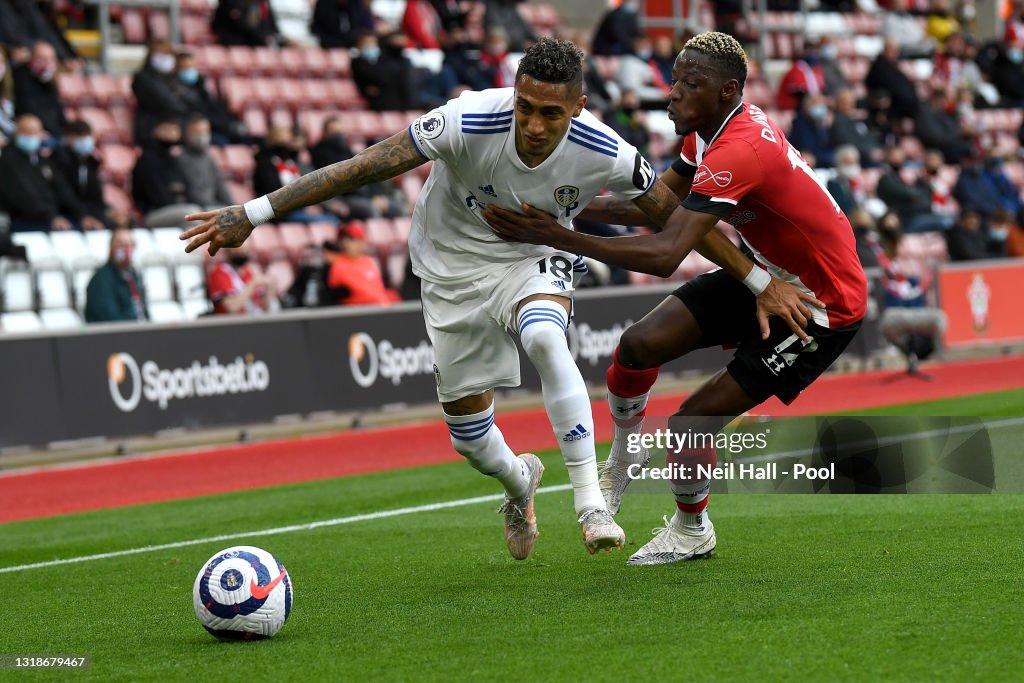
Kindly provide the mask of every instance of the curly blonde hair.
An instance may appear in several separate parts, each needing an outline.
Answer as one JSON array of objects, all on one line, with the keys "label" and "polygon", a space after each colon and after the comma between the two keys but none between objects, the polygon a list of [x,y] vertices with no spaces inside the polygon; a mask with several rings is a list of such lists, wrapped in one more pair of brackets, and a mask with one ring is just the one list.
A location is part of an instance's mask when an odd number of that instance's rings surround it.
[{"label": "curly blonde hair", "polygon": [[737,80],[742,91],[747,75],[747,56],[741,44],[732,36],[721,32],[706,32],[693,37],[686,42],[683,49],[696,51],[708,56],[712,66],[727,78]]}]

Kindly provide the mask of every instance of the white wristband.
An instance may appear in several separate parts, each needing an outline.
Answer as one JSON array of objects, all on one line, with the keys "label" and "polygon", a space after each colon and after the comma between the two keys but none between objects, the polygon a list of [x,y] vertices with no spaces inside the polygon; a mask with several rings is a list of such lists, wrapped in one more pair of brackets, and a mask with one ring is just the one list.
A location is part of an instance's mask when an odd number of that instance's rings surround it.
[{"label": "white wristband", "polygon": [[248,219],[255,227],[268,222],[275,218],[275,214],[267,194],[247,202],[243,206]]},{"label": "white wristband", "polygon": [[759,267],[755,264],[742,282],[755,296],[759,296],[768,287],[771,282],[772,276],[765,270]]}]

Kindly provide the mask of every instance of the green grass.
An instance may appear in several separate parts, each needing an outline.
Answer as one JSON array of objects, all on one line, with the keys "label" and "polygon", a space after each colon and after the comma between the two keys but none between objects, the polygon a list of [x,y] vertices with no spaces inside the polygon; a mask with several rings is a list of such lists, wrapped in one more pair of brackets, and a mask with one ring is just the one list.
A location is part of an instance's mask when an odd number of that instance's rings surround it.
[{"label": "green grass", "polygon": [[[892,405],[873,409],[851,411],[847,414],[866,415],[927,416],[952,416],[965,415],[988,416],[1024,416],[1024,388],[924,402]],[[906,379],[905,381],[919,381],[912,379]]]},{"label": "green grass", "polygon": [[[725,495],[716,497],[712,509],[720,543],[714,559],[675,566],[627,569],[623,552],[586,557],[572,513],[571,495],[563,490],[537,497],[541,535],[532,558],[516,563],[505,551],[496,504],[486,503],[286,534],[201,545],[0,575],[4,595],[0,653],[76,653],[93,655],[93,669],[74,673],[0,673],[0,678],[104,681],[254,679],[289,681],[436,680],[879,680],[1019,680],[1024,672],[1021,631],[1024,496],[899,496]],[[0,525],[0,567],[492,494],[495,484],[458,463]],[[295,609],[287,626],[270,642],[220,643],[204,632],[192,613],[191,586],[202,563],[223,546],[245,543],[266,547],[287,564],[295,586]],[[668,495],[628,495],[620,519],[634,551],[672,506]],[[547,453],[545,485],[567,481],[558,454]],[[988,404],[973,396],[962,406],[998,406],[1014,399],[992,395]]]}]

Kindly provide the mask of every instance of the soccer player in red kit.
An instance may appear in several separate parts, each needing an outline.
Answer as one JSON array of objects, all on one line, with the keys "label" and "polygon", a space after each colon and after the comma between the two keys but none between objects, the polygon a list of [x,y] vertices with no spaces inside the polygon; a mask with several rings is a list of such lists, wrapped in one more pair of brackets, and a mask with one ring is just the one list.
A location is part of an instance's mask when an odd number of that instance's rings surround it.
[{"label": "soccer player in red kit", "polygon": [[[789,404],[837,358],[853,338],[866,311],[867,283],[857,255],[851,226],[817,176],[762,110],[741,100],[747,69],[746,55],[734,37],[712,31],[691,38],[675,61],[668,111],[679,135],[685,136],[682,154],[661,178],[682,200],[683,220],[675,216],[658,235],[598,238],[565,230],[546,214],[524,205],[522,215],[493,208],[488,219],[497,233],[507,239],[544,244],[634,270],[667,277],[720,219],[734,225],[757,262],[742,282],[721,269],[687,282],[623,334],[607,375],[610,407],[616,426],[612,451],[602,470],[602,489],[611,511],[617,511],[627,484],[627,466],[647,460],[647,453],[630,454],[626,447],[628,436],[640,430],[648,397],[661,365],[698,348],[720,345],[737,347],[731,362],[688,397],[675,415],[697,420],[686,424],[695,431],[711,432],[774,395]],[[673,518],[626,563],[633,565],[664,564],[709,556],[717,545],[714,528],[707,516],[709,481],[691,477],[671,482],[677,508]],[[788,318],[768,319],[757,298],[775,277],[803,290],[807,307]],[[597,198],[582,216],[615,224],[648,224],[649,219],[631,206],[611,198]],[[715,449],[684,449],[671,457],[681,465],[714,464]]]}]

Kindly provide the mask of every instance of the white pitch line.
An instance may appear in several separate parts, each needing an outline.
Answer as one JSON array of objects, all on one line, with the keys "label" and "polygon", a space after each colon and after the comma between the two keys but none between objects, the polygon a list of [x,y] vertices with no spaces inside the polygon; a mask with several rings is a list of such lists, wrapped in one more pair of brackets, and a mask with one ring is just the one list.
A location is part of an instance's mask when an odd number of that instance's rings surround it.
[{"label": "white pitch line", "polygon": [[[272,528],[248,532],[228,534],[96,554],[0,568],[0,573],[6,573],[100,560],[230,540],[268,536],[335,526],[392,517],[471,505],[479,503],[498,501],[504,499],[504,494],[494,494],[418,506],[387,510],[313,522]],[[537,494],[571,490],[571,484],[539,487]]]},{"label": "white pitch line", "polygon": [[[948,428],[943,428],[898,435],[892,435],[870,440],[840,444],[840,450],[844,452],[861,448],[877,446],[886,446],[907,441],[921,440],[934,437],[980,430],[1006,427],[1024,424],[1024,417],[977,423]],[[758,463],[805,457],[819,451],[819,446],[801,449],[772,453],[746,458],[738,458],[736,462],[749,463]]]}]

